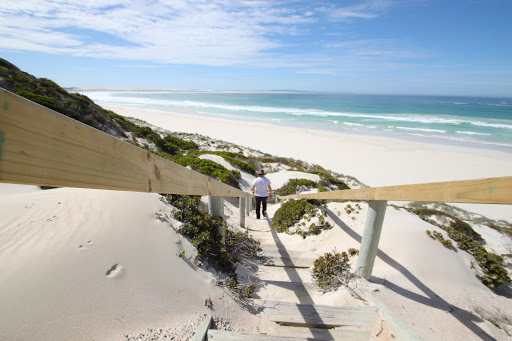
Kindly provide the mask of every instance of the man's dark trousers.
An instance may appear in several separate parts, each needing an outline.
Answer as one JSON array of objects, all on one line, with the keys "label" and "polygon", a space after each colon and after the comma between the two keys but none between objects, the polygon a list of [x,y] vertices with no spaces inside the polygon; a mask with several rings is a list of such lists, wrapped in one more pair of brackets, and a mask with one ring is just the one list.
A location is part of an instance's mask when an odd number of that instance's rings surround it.
[{"label": "man's dark trousers", "polygon": [[262,205],[263,207],[262,211],[264,216],[266,214],[267,206],[267,197],[260,197],[256,196],[256,213],[257,219],[260,219],[260,209]]}]

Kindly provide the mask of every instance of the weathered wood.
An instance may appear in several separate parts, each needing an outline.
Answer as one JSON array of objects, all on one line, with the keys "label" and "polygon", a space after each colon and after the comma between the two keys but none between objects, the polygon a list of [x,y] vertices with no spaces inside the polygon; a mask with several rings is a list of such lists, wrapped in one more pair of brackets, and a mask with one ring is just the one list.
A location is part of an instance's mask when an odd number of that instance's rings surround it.
[{"label": "weathered wood", "polygon": [[352,326],[371,327],[377,322],[379,315],[376,307],[367,306],[353,307],[337,307],[318,305],[296,304],[281,302],[265,301],[265,312],[271,320],[282,325],[291,326],[306,326],[312,328],[330,328],[344,326]]},{"label": "weathered wood", "polygon": [[289,281],[290,279],[281,281],[279,280],[266,280],[260,279],[252,296],[253,299],[264,299],[270,296],[273,300],[277,300],[292,303],[298,303],[304,299],[309,299],[318,293],[318,288],[316,284],[309,282],[309,283]]},{"label": "weathered wood", "polygon": [[[213,217],[211,218],[217,219],[219,218],[224,219],[224,199],[221,197],[208,196],[208,208],[209,214]],[[219,231],[220,233],[222,238],[222,242],[225,243],[225,236],[226,232],[223,224],[219,227]]]},{"label": "weathered wood", "polygon": [[279,256],[277,255],[275,256],[270,255],[265,258],[264,265],[269,266],[283,267],[298,268],[310,268],[313,264],[315,259],[311,258],[299,258],[291,256]]},{"label": "weathered wood", "polygon": [[260,334],[256,334],[242,333],[230,331],[220,330],[208,330],[208,340],[236,341],[275,341],[305,341],[309,338],[295,337],[283,337],[270,335]]},{"label": "weathered wood", "polygon": [[387,205],[387,201],[370,201],[366,218],[364,230],[359,253],[358,261],[355,273],[360,276],[368,280],[370,279],[372,272],[376,256],[386,209]]},{"label": "weathered wood", "polygon": [[315,193],[291,195],[282,197],[280,199],[299,199],[303,198],[312,199],[339,200],[376,200],[399,201],[445,202],[450,203],[510,204],[512,204],[512,176],[506,177],[489,178],[481,179],[418,184],[380,187],[346,190]]},{"label": "weathered wood", "polygon": [[246,202],[246,198],[240,197],[239,200],[239,223],[242,228],[246,227],[245,220],[245,213],[246,209],[245,206]]},{"label": "weathered wood", "polygon": [[100,131],[0,88],[0,182],[65,187],[72,187],[177,194],[206,195],[232,197],[245,197],[249,194],[199,173],[183,167]]},{"label": "weathered wood", "polygon": [[190,341],[202,341],[206,340],[207,334],[208,331],[211,325],[212,320],[211,316],[204,321],[200,323],[195,332]]},{"label": "weathered wood", "polygon": [[371,336],[371,330],[357,330],[323,329],[317,328],[295,327],[280,326],[278,333],[279,335],[291,337],[304,337],[309,339],[326,340],[360,341],[366,341],[370,340]]},{"label": "weathered wood", "polygon": [[389,329],[394,336],[396,340],[418,341],[422,341],[423,339],[417,332],[408,325],[401,319],[391,310],[382,302],[375,296],[369,291],[367,294],[372,302],[376,305],[383,316]]}]

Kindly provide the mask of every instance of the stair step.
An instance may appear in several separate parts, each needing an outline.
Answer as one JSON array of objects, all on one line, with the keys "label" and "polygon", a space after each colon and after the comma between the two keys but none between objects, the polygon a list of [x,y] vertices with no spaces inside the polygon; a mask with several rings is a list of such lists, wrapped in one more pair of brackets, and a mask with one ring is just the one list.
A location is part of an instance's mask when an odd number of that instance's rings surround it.
[{"label": "stair step", "polygon": [[286,257],[282,257],[276,256],[278,257],[267,257],[263,264],[267,266],[283,267],[302,268],[310,268],[313,264],[315,259],[311,258],[304,258]]},{"label": "stair step", "polygon": [[249,340],[262,341],[277,341],[281,340],[286,341],[303,341],[308,340],[308,338],[298,337],[289,337],[277,336],[262,334],[252,334],[235,332],[231,331],[219,330],[208,330],[208,340],[237,341],[245,341]]},{"label": "stair step", "polygon": [[289,326],[305,326],[315,328],[331,328],[343,326],[350,326],[371,327],[380,319],[376,306],[344,307],[339,307],[305,304],[297,304],[275,301],[264,301],[265,312],[270,320],[282,325]]},{"label": "stair step", "polygon": [[285,301],[291,304],[302,302],[314,303],[313,298],[311,298],[317,294],[317,288],[315,284],[311,283],[266,280],[258,283],[252,297],[254,299],[277,301]]},{"label": "stair step", "polygon": [[371,330],[359,330],[337,329],[332,328],[330,329],[312,328],[302,327],[298,327],[280,326],[278,331],[278,335],[282,336],[293,337],[302,337],[310,339],[319,340],[332,340],[355,341],[365,341],[370,339],[371,335]]},{"label": "stair step", "polygon": [[308,283],[312,283],[311,271],[306,268],[295,268],[292,270],[274,266],[269,266],[261,265],[263,266],[258,266],[256,272],[251,275],[261,280],[289,281],[301,282]]}]

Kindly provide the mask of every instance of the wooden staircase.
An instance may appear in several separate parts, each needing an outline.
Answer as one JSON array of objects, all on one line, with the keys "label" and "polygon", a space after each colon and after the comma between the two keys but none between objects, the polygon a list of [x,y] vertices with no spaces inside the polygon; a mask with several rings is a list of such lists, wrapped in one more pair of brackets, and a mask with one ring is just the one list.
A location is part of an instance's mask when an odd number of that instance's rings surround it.
[{"label": "wooden staircase", "polygon": [[[252,298],[255,305],[260,307],[267,318],[278,325],[276,335],[260,334],[250,334],[219,330],[209,329],[204,330],[204,335],[209,340],[349,340],[358,341],[371,339],[372,331],[383,323],[377,307],[365,305],[361,301],[358,306],[336,306],[316,304],[315,297],[319,297],[316,285],[311,280],[311,273],[310,269],[316,257],[310,252],[287,249],[272,226],[271,219],[267,217],[258,220],[253,217],[254,211],[250,217],[246,217],[250,235],[261,242],[264,259],[256,268],[250,279],[258,284]],[[270,218],[278,208],[278,205],[269,205],[268,211]]]}]

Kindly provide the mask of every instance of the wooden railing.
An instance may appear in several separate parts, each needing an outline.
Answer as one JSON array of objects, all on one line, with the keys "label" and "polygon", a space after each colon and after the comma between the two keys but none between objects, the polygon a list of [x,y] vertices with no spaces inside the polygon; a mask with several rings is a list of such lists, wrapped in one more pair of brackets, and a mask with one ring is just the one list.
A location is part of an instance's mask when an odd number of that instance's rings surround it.
[{"label": "wooden railing", "polygon": [[252,197],[250,194],[167,160],[63,115],[0,88],[0,182],[65,187],[71,187],[174,194],[203,195],[218,197]]},{"label": "wooden railing", "polygon": [[358,262],[356,268],[356,274],[366,279],[370,280],[376,256],[388,201],[411,201],[488,204],[512,204],[512,176],[504,177],[469,180],[429,183],[397,186],[378,187],[336,191],[278,196],[279,200],[297,199],[342,200],[362,200],[369,201],[369,205],[359,252]]},{"label": "wooden railing", "polygon": [[444,182],[429,183],[406,185],[368,188],[334,191],[283,196],[279,196],[279,199],[298,199],[302,198],[311,199],[338,200],[366,200],[370,201],[377,200],[400,201],[446,202],[453,203],[503,204],[512,204],[512,176],[504,177]]}]

